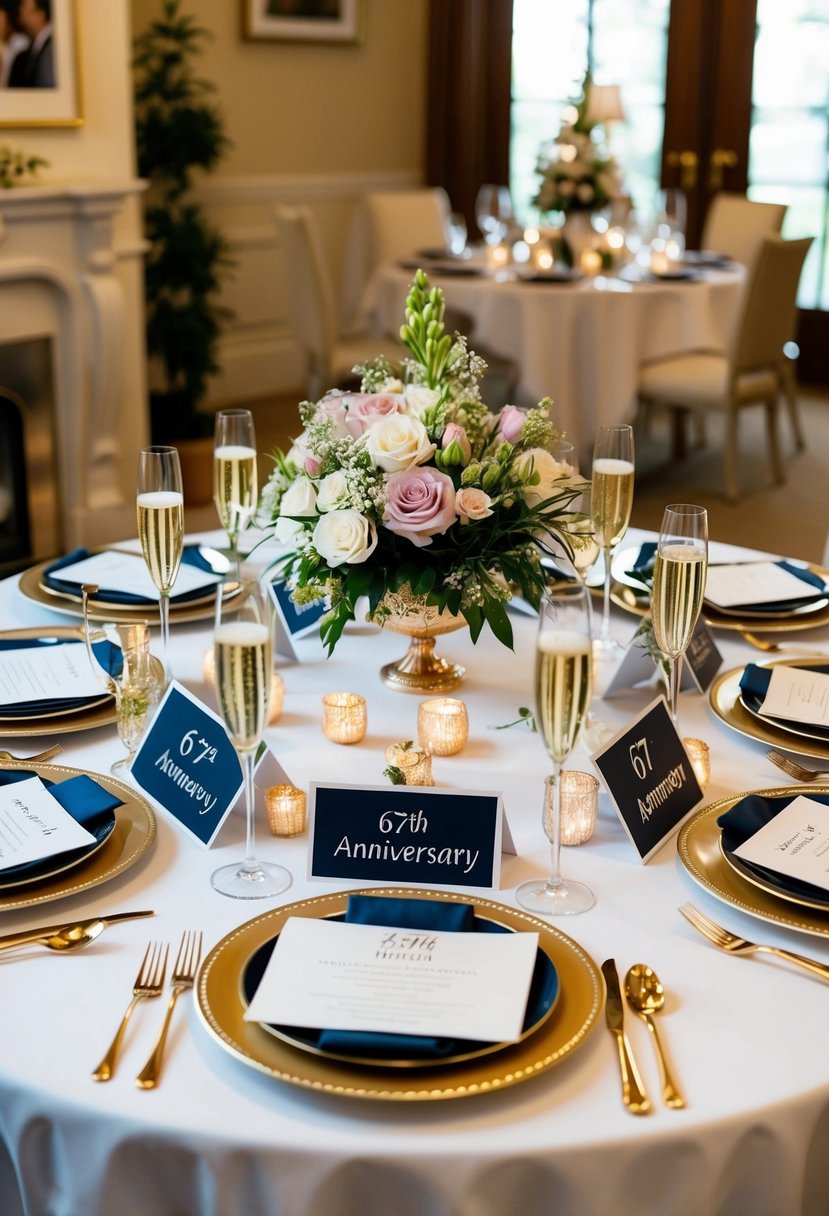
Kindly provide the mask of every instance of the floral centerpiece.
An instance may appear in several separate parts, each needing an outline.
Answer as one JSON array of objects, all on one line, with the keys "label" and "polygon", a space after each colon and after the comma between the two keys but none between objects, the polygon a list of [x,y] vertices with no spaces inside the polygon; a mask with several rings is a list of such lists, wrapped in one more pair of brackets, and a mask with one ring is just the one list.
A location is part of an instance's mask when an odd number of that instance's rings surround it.
[{"label": "floral centerpiece", "polygon": [[325,596],[330,606],[321,623],[321,637],[331,653],[362,596],[368,597],[369,618],[382,625],[405,599],[460,617],[476,640],[486,622],[501,643],[512,646],[512,628],[505,609],[514,589],[537,608],[547,582],[541,556],[562,548],[572,552],[566,517],[583,486],[570,467],[559,464],[545,447],[557,433],[550,418],[548,398],[527,412],[509,404],[493,415],[481,398],[479,383],[486,364],[468,349],[465,337],[444,332],[444,295],[418,270],[409,291],[401,337],[409,352],[400,375],[382,358],[360,367],[361,392],[331,391],[318,402],[299,405],[304,429],[288,453],[275,453],[275,468],[263,490],[260,519],[272,525],[276,538],[294,547],[280,562],[298,606]]},{"label": "floral centerpiece", "polygon": [[589,118],[589,100],[590,80],[587,76],[581,99],[567,108],[566,117],[556,138],[542,147],[536,162],[536,170],[541,180],[532,204],[544,213],[555,211],[568,215],[580,212],[595,212],[607,206],[621,193],[623,185],[621,169],[599,135],[601,128]]}]

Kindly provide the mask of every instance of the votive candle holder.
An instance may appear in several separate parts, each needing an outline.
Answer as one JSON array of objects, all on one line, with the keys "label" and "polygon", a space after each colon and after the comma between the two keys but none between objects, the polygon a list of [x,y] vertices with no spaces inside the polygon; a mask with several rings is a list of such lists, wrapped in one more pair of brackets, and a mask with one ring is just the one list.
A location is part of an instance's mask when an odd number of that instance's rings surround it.
[{"label": "votive candle holder", "polygon": [[306,829],[306,796],[304,791],[288,784],[281,784],[268,788],[265,792],[265,806],[269,828],[272,835],[288,837],[299,835]]},{"label": "votive candle holder", "polygon": [[360,742],[365,736],[367,727],[367,708],[365,699],[358,694],[351,692],[333,692],[322,696],[323,714],[322,729],[327,738],[339,744],[352,744]]},{"label": "votive candle holder", "polygon": [[[597,815],[598,781],[591,774],[576,770],[564,770],[559,774],[560,788],[560,839],[562,845],[577,846],[587,842],[594,833]],[[554,776],[546,777],[544,807],[545,825],[549,823],[553,806]]]},{"label": "votive candle holder", "polygon": [[700,788],[704,791],[710,780],[710,750],[708,744],[700,739],[686,736],[682,741],[689,758]]},{"label": "votive candle holder", "polygon": [[462,700],[447,697],[429,699],[421,702],[418,709],[418,738],[420,746],[434,755],[447,756],[455,754],[461,750],[468,738],[468,716],[466,706]]},{"label": "votive candle holder", "polygon": [[428,749],[414,747],[411,742],[402,741],[391,745],[386,750],[385,756],[388,765],[398,768],[403,775],[405,784],[413,786],[434,786],[432,771],[431,755]]}]

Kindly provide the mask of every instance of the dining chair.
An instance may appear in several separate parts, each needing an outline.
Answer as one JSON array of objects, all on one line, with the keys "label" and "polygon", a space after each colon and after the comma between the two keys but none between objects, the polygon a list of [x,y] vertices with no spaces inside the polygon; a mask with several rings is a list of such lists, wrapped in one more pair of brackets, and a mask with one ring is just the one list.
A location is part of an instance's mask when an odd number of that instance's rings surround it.
[{"label": "dining chair", "polygon": [[370,265],[375,266],[383,262],[400,261],[414,256],[421,250],[441,250],[447,248],[447,227],[451,209],[448,195],[444,189],[437,187],[389,191],[369,191],[364,198],[368,231],[368,254]]},{"label": "dining chair", "polygon": [[813,238],[787,241],[776,235],[764,237],[750,274],[731,346],[723,353],[701,351],[657,360],[641,368],[638,391],[641,404],[665,407],[671,411],[674,433],[674,457],[681,457],[685,419],[688,415],[719,410],[725,417],[724,481],[725,495],[734,502],[739,498],[737,435],[739,412],[751,406],[761,406],[765,409],[768,449],[774,480],[779,484],[785,480],[777,432],[777,408],[784,381],[783,347],[794,331],[796,312],[796,293],[803,264]]},{"label": "dining chair", "polygon": [[741,194],[721,192],[714,196],[704,222],[701,244],[703,249],[715,251],[743,264],[750,269],[764,238],[781,231],[787,208],[785,204],[753,201]]},{"label": "dining chair", "polygon": [[397,366],[406,352],[400,343],[390,338],[374,336],[368,329],[344,335],[339,325],[333,289],[318,227],[309,207],[279,207],[275,210],[280,246],[284,267],[291,324],[306,361],[308,397],[316,401],[329,389],[341,386],[354,379],[354,366],[383,355]]}]

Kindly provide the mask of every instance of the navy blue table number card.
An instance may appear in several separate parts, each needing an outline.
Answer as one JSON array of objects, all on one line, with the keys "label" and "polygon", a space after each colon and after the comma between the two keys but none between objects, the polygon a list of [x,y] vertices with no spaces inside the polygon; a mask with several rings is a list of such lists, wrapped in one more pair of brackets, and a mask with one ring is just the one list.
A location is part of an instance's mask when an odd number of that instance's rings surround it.
[{"label": "navy blue table number card", "polygon": [[283,658],[297,663],[298,657],[293,644],[294,639],[302,638],[316,630],[327,609],[325,599],[320,599],[305,605],[297,605],[293,601],[289,584],[285,579],[275,578],[269,584],[270,593],[275,609],[275,652]]},{"label": "navy blue table number card", "polygon": [[698,690],[702,693],[706,693],[713,682],[723,662],[723,658],[704,619],[700,617],[685,653],[686,665]]},{"label": "navy blue table number card", "polygon": [[703,796],[692,766],[663,698],[658,697],[590,758],[602,778],[624,827],[643,862],[647,861],[679,827],[692,812]]},{"label": "navy blue table number card", "polygon": [[205,848],[210,846],[239,796],[243,785],[242,770],[234,748],[218,715],[177,682],[171,681],[133,760],[131,772],[136,783],[145,794]]},{"label": "navy blue table number card", "polygon": [[308,877],[427,886],[460,886],[490,889],[499,887],[503,818],[502,799],[500,793],[438,790],[427,787],[310,784]]}]

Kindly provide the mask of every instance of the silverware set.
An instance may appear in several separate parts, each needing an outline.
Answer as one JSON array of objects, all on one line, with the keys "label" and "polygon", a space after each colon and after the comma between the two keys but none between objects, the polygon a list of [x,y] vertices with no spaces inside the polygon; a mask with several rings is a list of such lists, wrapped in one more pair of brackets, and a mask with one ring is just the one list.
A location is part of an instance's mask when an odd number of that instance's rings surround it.
[{"label": "silverware set", "polygon": [[[685,1108],[685,1101],[675,1081],[652,1015],[663,1008],[665,999],[664,989],[655,972],[644,964],[635,964],[626,974],[624,985],[625,998],[630,1009],[646,1023],[657,1057],[663,1102],[670,1109]],[[644,1115],[651,1112],[652,1106],[643,1083],[625,1030],[624,1009],[619,978],[614,959],[608,959],[601,965],[607,992],[605,1011],[607,1024],[616,1041],[619,1058],[623,1105],[631,1114]]]}]

